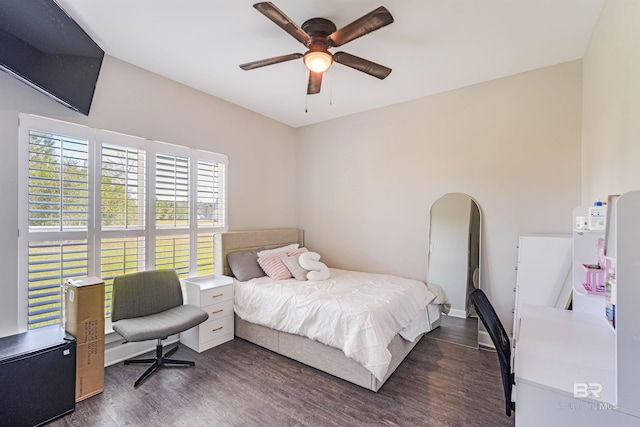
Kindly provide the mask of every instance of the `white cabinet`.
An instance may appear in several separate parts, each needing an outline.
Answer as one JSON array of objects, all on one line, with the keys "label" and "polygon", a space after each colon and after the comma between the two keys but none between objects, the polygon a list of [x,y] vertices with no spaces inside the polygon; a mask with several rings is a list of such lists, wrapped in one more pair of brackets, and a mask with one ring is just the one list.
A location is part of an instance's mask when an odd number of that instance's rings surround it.
[{"label": "white cabinet", "polygon": [[612,213],[616,221],[614,225],[615,235],[610,237],[613,243],[613,247],[608,249],[610,254],[615,254],[617,298],[616,315],[616,357],[618,404],[618,410],[632,414],[640,418],[640,391],[638,386],[640,382],[640,337],[639,333],[640,319],[640,256],[640,191],[634,191],[621,195],[614,204]]},{"label": "white cabinet", "polygon": [[564,308],[570,296],[572,255],[571,250],[572,243],[570,235],[546,234],[532,234],[519,236],[516,288],[514,315],[513,338],[517,339],[517,323],[520,316],[520,311],[523,304],[528,304],[554,307],[558,306]]},{"label": "white cabinet", "polygon": [[639,260],[640,246],[640,191],[633,191],[620,196],[610,209],[609,223],[611,245],[607,245],[608,254],[615,254],[617,298],[616,315],[616,329],[609,326],[604,312],[574,311],[525,306],[521,314],[519,337],[515,347],[516,426],[557,426],[578,425],[582,427],[609,425],[622,426],[640,426],[640,363],[640,340],[638,332],[640,323],[640,264]]},{"label": "white cabinet", "polygon": [[209,319],[201,324],[180,334],[180,342],[199,352],[206,350],[233,339],[234,335],[233,294],[233,278],[220,275],[211,275],[182,280],[185,303],[200,307],[208,313]]}]

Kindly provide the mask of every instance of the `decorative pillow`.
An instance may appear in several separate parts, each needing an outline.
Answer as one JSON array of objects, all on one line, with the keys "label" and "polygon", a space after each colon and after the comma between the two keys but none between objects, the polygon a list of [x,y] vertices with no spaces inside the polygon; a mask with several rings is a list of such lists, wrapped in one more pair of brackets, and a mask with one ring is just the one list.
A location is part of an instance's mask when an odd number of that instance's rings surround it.
[{"label": "decorative pillow", "polygon": [[275,253],[292,251],[299,248],[299,244],[292,244],[281,247],[272,249],[262,250],[257,253],[258,258],[270,255]]},{"label": "decorative pillow", "polygon": [[287,252],[288,257],[290,257],[302,254],[303,253],[308,252],[308,249],[304,247],[301,247]]},{"label": "decorative pillow", "polygon": [[300,255],[298,260],[301,266],[309,271],[307,274],[307,279],[313,281],[321,281],[330,278],[330,271],[328,267],[323,263],[319,262],[320,256],[318,253],[312,252],[307,252]]},{"label": "decorative pillow", "polygon": [[287,257],[286,251],[279,251],[266,256],[258,257],[258,262],[260,266],[267,274],[271,278],[275,280],[282,280],[291,278],[292,274],[282,261],[282,259]]},{"label": "decorative pillow", "polygon": [[232,252],[227,254],[227,261],[233,275],[240,281],[246,281],[254,278],[261,277],[266,275],[258,263],[257,252],[255,251],[239,251],[237,252]]},{"label": "decorative pillow", "polygon": [[282,257],[282,261],[287,268],[291,273],[296,280],[301,281],[307,281],[307,276],[308,270],[304,269],[299,263],[299,258],[300,254],[283,258]]}]

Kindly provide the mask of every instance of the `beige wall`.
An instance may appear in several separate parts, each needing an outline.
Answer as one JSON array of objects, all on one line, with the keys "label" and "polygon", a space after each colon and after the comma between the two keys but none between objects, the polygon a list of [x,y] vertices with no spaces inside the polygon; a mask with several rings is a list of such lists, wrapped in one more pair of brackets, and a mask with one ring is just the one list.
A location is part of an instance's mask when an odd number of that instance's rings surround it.
[{"label": "beige wall", "polygon": [[333,266],[392,273],[423,280],[427,277],[427,243],[429,210],[434,200],[449,192],[468,193],[478,201],[484,217],[482,281],[504,323],[510,325],[518,234],[534,232],[566,232],[571,223],[570,212],[580,201],[580,164],[581,66],[579,60],[414,101],[295,130],[248,111],[107,56],[89,118],[73,112],[6,75],[0,73],[0,139],[6,164],[0,171],[0,187],[5,201],[2,205],[0,268],[5,272],[0,303],[0,336],[15,332],[16,323],[16,241],[17,112],[33,113],[96,127],[227,154],[229,158],[230,224],[232,230],[297,225],[305,229],[307,244],[323,254],[323,259]]},{"label": "beige wall", "polygon": [[583,81],[582,162],[583,168],[582,199],[584,204],[589,204],[598,197],[605,201],[607,195],[640,189],[640,0],[608,0],[604,6],[583,61]]},{"label": "beige wall", "polygon": [[505,325],[512,323],[518,235],[533,232],[570,232],[573,208],[580,203],[581,63],[574,61],[563,64],[299,129],[298,134],[298,222],[305,231],[306,244],[323,255],[323,260],[333,266],[392,273],[423,280],[427,277],[427,245],[429,209],[435,200],[449,192],[467,193],[477,200],[483,215],[482,270],[481,280]]},{"label": "beige wall", "polygon": [[229,221],[231,230],[296,225],[295,206],[295,132],[290,127],[110,57],[106,57],[100,75],[90,115],[86,117],[70,110],[4,73],[0,73],[0,143],[2,147],[3,165],[0,169],[0,188],[3,199],[0,209],[0,271],[4,272],[0,286],[0,336],[16,333],[17,325],[17,264],[17,200],[18,112],[31,113],[99,128],[220,153],[229,155]]}]

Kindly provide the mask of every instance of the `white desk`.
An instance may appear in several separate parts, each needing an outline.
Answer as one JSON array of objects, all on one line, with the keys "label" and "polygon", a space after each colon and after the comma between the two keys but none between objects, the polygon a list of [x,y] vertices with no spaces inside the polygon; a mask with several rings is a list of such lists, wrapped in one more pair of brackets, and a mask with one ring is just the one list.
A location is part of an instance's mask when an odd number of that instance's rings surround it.
[{"label": "white desk", "polygon": [[[579,422],[580,427],[594,425],[639,426],[640,419],[618,411],[616,407],[617,397],[615,334],[602,316],[547,307],[524,305],[521,311],[518,339],[515,344],[515,357],[514,364],[516,399],[516,426],[566,426]],[[574,397],[576,383],[578,394]],[[589,398],[581,397],[588,392]]]}]

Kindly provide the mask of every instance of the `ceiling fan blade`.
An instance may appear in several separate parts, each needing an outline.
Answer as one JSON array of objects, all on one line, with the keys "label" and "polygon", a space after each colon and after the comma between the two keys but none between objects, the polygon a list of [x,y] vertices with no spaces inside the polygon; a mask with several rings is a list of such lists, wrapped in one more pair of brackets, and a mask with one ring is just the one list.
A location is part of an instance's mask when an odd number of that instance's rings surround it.
[{"label": "ceiling fan blade", "polygon": [[343,52],[337,52],[333,54],[333,61],[352,68],[383,80],[391,73],[392,69],[365,59]]},{"label": "ceiling fan blade", "polygon": [[306,46],[311,42],[311,37],[306,32],[287,16],[271,2],[259,2],[252,6],[264,15]]},{"label": "ceiling fan blade", "polygon": [[308,95],[315,94],[319,93],[321,88],[322,79],[323,73],[321,72],[315,72],[309,71],[309,78],[307,92]]},{"label": "ceiling fan blade", "polygon": [[243,70],[250,70],[262,67],[300,58],[304,56],[303,54],[299,53],[295,53],[291,54],[259,60],[239,65]]},{"label": "ceiling fan blade", "polygon": [[362,36],[379,29],[394,22],[393,18],[389,11],[381,5],[380,7],[372,11],[342,28],[337,30],[329,36],[331,46],[335,47],[340,46]]}]

